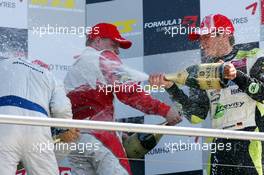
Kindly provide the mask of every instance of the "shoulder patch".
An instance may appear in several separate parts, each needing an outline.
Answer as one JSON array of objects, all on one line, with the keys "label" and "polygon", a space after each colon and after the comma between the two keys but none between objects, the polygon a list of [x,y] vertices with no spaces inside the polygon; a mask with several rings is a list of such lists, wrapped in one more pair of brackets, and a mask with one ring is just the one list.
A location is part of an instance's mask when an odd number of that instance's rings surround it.
[{"label": "shoulder patch", "polygon": [[251,83],[248,88],[248,90],[250,94],[254,94],[258,93],[260,89],[260,85],[257,83]]}]

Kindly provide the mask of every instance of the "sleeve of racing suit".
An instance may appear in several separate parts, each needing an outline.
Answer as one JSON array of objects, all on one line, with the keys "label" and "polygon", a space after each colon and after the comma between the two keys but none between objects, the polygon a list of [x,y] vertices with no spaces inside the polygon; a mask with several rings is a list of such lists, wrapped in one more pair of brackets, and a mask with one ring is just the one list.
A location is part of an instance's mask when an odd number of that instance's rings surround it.
[{"label": "sleeve of racing suit", "polygon": [[[146,92],[141,88],[141,86],[136,83],[132,83],[127,86],[127,85],[123,84],[119,85],[121,86],[120,90],[115,91],[115,93],[118,99],[122,102],[126,104],[147,114],[153,114],[163,116],[165,117],[170,109],[170,106],[169,106],[162,102],[153,98]],[[118,78],[113,74],[114,70],[109,70],[114,68],[110,66],[109,67],[108,62],[104,62],[103,59],[108,59],[106,60],[114,61],[118,64],[122,65],[122,63],[120,59],[117,55],[110,51],[104,51],[102,54],[103,58],[101,57],[100,65],[103,74],[107,80],[107,82],[115,86],[115,82],[118,82]]]},{"label": "sleeve of racing suit", "polygon": [[145,113],[148,114],[152,114],[159,115],[165,117],[170,109],[170,106],[167,105],[159,100],[153,98],[147,93],[138,85],[136,84],[132,84],[134,85],[130,85],[130,89],[134,89],[129,91],[123,92],[121,91],[116,93],[117,98],[122,102]]},{"label": "sleeve of racing suit", "polygon": [[51,117],[56,118],[65,118],[70,119],[72,118],[72,114],[71,103],[69,99],[66,95],[66,93],[64,87],[62,83],[60,84],[57,82],[54,76],[51,76],[52,85],[52,92],[50,102],[49,104],[50,108]]},{"label": "sleeve of racing suit", "polygon": [[263,102],[264,98],[264,57],[260,57],[253,66],[250,71],[250,75],[248,75],[241,71],[237,70],[237,77],[233,80],[239,87],[242,90],[246,93],[253,99],[259,102]]},{"label": "sleeve of racing suit", "polygon": [[172,100],[177,102],[181,104],[184,116],[192,123],[195,124],[202,122],[207,116],[209,109],[209,99],[207,95],[206,91],[198,89],[192,88],[190,88],[189,96],[187,96],[175,83],[173,86],[168,89],[166,89],[170,96]]}]

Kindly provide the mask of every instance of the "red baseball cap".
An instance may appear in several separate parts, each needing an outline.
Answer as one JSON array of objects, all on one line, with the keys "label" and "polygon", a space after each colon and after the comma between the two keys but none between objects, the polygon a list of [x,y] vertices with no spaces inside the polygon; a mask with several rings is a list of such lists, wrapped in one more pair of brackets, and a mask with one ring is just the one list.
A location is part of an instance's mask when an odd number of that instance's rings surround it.
[{"label": "red baseball cap", "polygon": [[127,40],[121,36],[116,26],[112,24],[106,23],[99,23],[92,27],[92,31],[90,31],[90,33],[86,36],[90,39],[95,39],[97,37],[104,38],[108,38],[113,40],[114,41],[118,42],[120,46],[120,48],[127,49],[131,47],[132,43],[131,41]]},{"label": "red baseball cap", "polygon": [[224,32],[231,34],[233,34],[235,29],[230,19],[229,20],[226,16],[219,14],[214,14],[216,15],[211,14],[203,18],[201,25],[199,29],[200,30],[196,30],[188,35],[189,40],[193,41],[198,40],[199,40],[201,35],[204,35],[219,31]]}]

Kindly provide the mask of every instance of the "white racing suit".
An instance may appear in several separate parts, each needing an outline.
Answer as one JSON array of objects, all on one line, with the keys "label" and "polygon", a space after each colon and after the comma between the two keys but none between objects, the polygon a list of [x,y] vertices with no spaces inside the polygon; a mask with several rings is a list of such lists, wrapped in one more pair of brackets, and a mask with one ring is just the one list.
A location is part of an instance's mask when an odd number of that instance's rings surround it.
[{"label": "white racing suit", "polygon": [[[75,150],[70,153],[67,158],[70,164],[72,175],[129,175],[130,168],[127,160],[119,160],[120,157],[125,157],[125,153],[119,138],[115,132],[98,131],[83,129],[81,132],[81,136],[76,145],[88,145],[89,148]],[[75,109],[81,107],[77,104],[85,100],[90,104],[85,104],[82,111],[84,111],[84,115],[89,118],[80,118],[78,113],[74,112],[74,119],[89,119],[96,120],[113,121],[113,112],[112,99],[105,95],[101,95],[93,89],[96,85],[96,81],[102,82],[106,81],[99,67],[99,57],[103,51],[100,52],[88,47],[76,62],[68,73],[64,81],[66,90],[71,92],[67,95],[71,100],[73,112]],[[95,113],[91,114],[84,109],[91,106],[95,109]],[[103,110],[98,110],[96,105],[98,100],[102,104]],[[94,96],[93,91],[97,97],[97,93],[99,98],[94,101],[88,100]],[[87,84],[93,88],[91,88],[82,86]],[[92,119],[88,117],[92,115]],[[56,154],[58,160],[59,156]]]},{"label": "white racing suit", "polygon": [[[86,120],[114,121],[114,107],[113,102],[114,98],[118,98],[122,102],[145,113],[150,114],[165,116],[171,107],[157,100],[146,94],[143,90],[139,88],[138,84],[134,83],[129,86],[126,83],[128,79],[134,82],[139,82],[140,77],[144,77],[144,74],[125,67],[118,56],[111,51],[98,51],[88,46],[75,63],[67,75],[64,82],[68,93],[67,95],[70,99],[72,103],[73,119]],[[124,149],[120,139],[116,132],[88,130],[83,130],[81,136],[81,138],[77,144],[90,144],[89,148],[84,151],[82,150],[73,151],[68,157],[70,164],[73,169],[71,174],[78,175],[127,175],[131,174],[130,166]],[[132,86],[139,90],[120,90],[121,88],[132,87]],[[117,81],[118,86],[114,86]]]},{"label": "white racing suit", "polygon": [[[28,62],[27,60],[17,58],[13,59],[4,59],[0,60],[0,81],[2,82],[0,88],[0,114],[42,117],[67,118],[72,118],[71,105],[69,100],[66,96],[63,86],[58,86],[56,81],[52,74],[46,69]],[[31,126],[21,125],[0,124],[0,175],[15,175],[17,166],[17,165],[21,160],[29,175],[58,175],[59,173],[58,167],[52,146],[53,141],[51,135],[50,127]],[[49,148],[47,144],[51,145]]]}]

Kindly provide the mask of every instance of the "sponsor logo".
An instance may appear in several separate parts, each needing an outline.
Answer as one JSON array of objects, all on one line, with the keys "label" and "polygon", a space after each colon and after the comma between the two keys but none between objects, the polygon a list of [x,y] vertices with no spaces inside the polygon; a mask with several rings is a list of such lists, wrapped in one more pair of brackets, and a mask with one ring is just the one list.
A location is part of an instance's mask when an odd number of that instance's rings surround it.
[{"label": "sponsor logo", "polygon": [[258,93],[260,89],[260,85],[257,83],[251,83],[248,88],[249,93],[254,94]]},{"label": "sponsor logo", "polygon": [[224,115],[225,108],[224,107],[222,104],[218,103],[216,109],[214,117],[214,119],[217,119],[223,117]]},{"label": "sponsor logo", "polygon": [[231,19],[232,23],[236,25],[237,24],[244,24],[249,22],[247,21],[249,21],[247,17],[241,17],[239,18],[235,18]]},{"label": "sponsor logo", "polygon": [[141,35],[142,33],[143,32],[135,31],[135,27],[136,27],[138,21],[135,19],[128,19],[130,20],[118,21],[112,22],[113,25],[117,26],[119,31],[122,35],[123,36],[125,37],[130,36]]},{"label": "sponsor logo", "polygon": [[233,95],[243,92],[241,89],[237,88],[238,89],[232,89],[231,91],[231,95]]},{"label": "sponsor logo", "polygon": [[[50,71],[69,71],[71,67],[70,65],[66,65],[52,64],[46,64],[46,63],[42,61],[37,59],[37,60],[32,61],[32,64],[40,65],[39,66],[49,70]],[[13,64],[19,64],[15,62],[14,62]]]},{"label": "sponsor logo", "polygon": [[172,26],[179,25],[182,23],[182,19],[171,19],[167,20],[163,20],[161,21],[149,22],[144,24],[144,28],[147,29],[162,27]]},{"label": "sponsor logo", "polygon": [[133,32],[134,28],[133,30],[133,26],[137,23],[137,21],[133,19],[131,20],[121,21],[117,21],[112,24],[116,25],[119,29],[119,32],[122,33],[126,33]]},{"label": "sponsor logo", "polygon": [[165,27],[170,26],[181,25],[179,24],[185,25],[191,27],[195,27],[198,20],[198,16],[185,16],[182,20],[181,18],[175,19],[171,19],[159,21],[149,22],[144,24],[144,27],[145,29],[150,28]]},{"label": "sponsor logo", "polygon": [[[144,24],[144,28],[147,29],[151,29],[156,28],[156,31],[159,32],[165,32],[165,34],[169,34],[176,29],[181,29],[182,32],[183,28],[185,31],[188,30],[185,28],[195,28],[198,21],[198,16],[185,16],[182,18],[174,19],[170,19],[158,21],[148,22]],[[188,33],[186,32],[184,32],[184,33]]]},{"label": "sponsor logo", "polygon": [[[153,5],[148,7],[147,2],[143,1],[143,12],[144,18],[143,22],[144,36],[144,56],[158,54],[167,53],[197,49],[199,48],[199,42],[189,42],[187,35],[195,31],[199,30],[200,18],[200,8],[195,8],[199,5],[199,1],[194,0],[192,1],[187,1],[175,0],[169,4],[163,3],[160,1],[153,1]],[[189,12],[182,10],[188,6]],[[198,27],[191,27],[196,26]]]},{"label": "sponsor logo", "polygon": [[249,5],[244,9],[248,10],[252,9],[252,10],[251,14],[254,15],[255,15],[257,9],[258,3],[259,2],[254,2],[254,3]]},{"label": "sponsor logo", "polygon": [[243,106],[245,102],[235,102],[233,103],[224,105],[223,107],[226,109],[238,108]]},{"label": "sponsor logo", "polygon": [[34,71],[38,72],[42,74],[45,73],[43,71],[33,66],[29,63],[24,61],[25,60],[19,59],[21,61],[15,61],[11,64],[18,65],[20,65],[25,66],[33,70]]},{"label": "sponsor logo", "polygon": [[183,18],[182,25],[185,25],[189,27],[196,27],[196,25],[198,21],[198,16],[186,16]]},{"label": "sponsor logo", "polygon": [[16,3],[15,2],[7,1],[0,1],[0,9],[1,7],[4,8],[16,8]]},{"label": "sponsor logo", "polygon": [[68,70],[72,67],[68,65],[63,65],[53,64],[49,64],[48,70],[49,69],[51,71],[70,71]]},{"label": "sponsor logo", "polygon": [[[232,23],[235,24],[243,24],[248,23],[249,20],[248,17],[241,17],[239,18],[235,18],[231,19]],[[250,11],[251,9],[251,15],[255,15],[257,10],[258,3],[257,2],[253,2],[255,3],[249,5],[246,7],[245,8],[245,9]]]},{"label": "sponsor logo", "polygon": [[45,6],[49,6],[59,8],[71,9],[75,8],[76,4],[75,6],[75,0],[31,0],[31,5]]},{"label": "sponsor logo", "polygon": [[233,103],[224,105],[219,103],[217,105],[215,113],[214,119],[217,119],[223,117],[226,110],[235,108],[239,108],[243,106],[245,102],[235,102]]},{"label": "sponsor logo", "polygon": [[[159,28],[156,29],[157,32],[162,31],[164,31],[165,35],[171,35],[169,36],[174,37],[176,35],[186,35],[195,32],[199,32],[200,30],[200,28],[196,26],[198,20],[198,16],[185,16],[182,20],[182,21],[179,25],[167,26]],[[203,31],[203,32],[210,33],[212,32],[207,31]]]},{"label": "sponsor logo", "polygon": [[162,154],[166,154],[170,153],[170,149],[167,147],[157,147],[159,148],[155,148],[148,152],[147,155],[155,155]]}]

